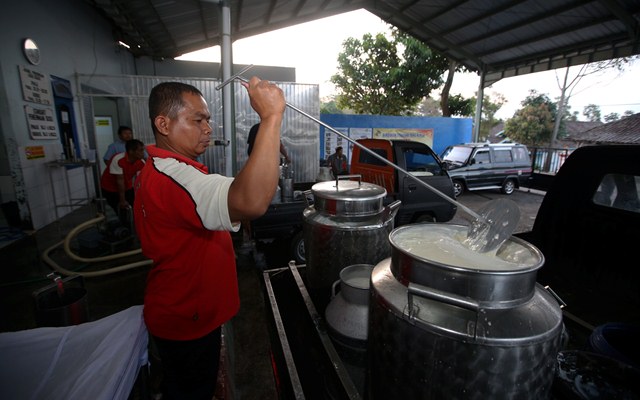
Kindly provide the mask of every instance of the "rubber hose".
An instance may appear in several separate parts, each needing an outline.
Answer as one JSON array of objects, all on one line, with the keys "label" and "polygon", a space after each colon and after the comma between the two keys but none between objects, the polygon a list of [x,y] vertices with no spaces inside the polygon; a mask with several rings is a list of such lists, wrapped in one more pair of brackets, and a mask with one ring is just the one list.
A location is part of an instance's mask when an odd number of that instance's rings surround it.
[{"label": "rubber hose", "polygon": [[104,256],[91,258],[87,258],[76,255],[71,249],[70,244],[72,239],[79,233],[93,225],[104,220],[106,216],[100,214],[95,218],[87,221],[77,226],[69,232],[64,241],[63,240],[65,253],[71,258],[76,261],[83,262],[97,262],[108,261],[123,257],[135,255],[141,253],[141,249],[137,249],[125,252]]},{"label": "rubber hose", "polygon": [[104,220],[105,216],[99,213],[98,217],[85,222],[77,226],[68,233],[65,239],[51,246],[44,251],[41,257],[43,261],[56,271],[64,275],[71,276],[78,275],[88,278],[102,276],[152,264],[152,260],[144,260],[122,265],[99,271],[83,272],[70,271],[62,267],[53,260],[48,254],[57,247],[64,244],[64,250],[69,257],[80,262],[95,262],[108,261],[123,257],[135,255],[141,253],[141,249],[137,249],[108,256],[89,258],[80,257],[71,251],[70,244],[71,240],[80,232],[86,229],[90,226]]},{"label": "rubber hose", "polygon": [[61,274],[70,276],[73,275],[79,275],[87,278],[107,275],[113,273],[119,272],[139,267],[152,264],[152,260],[145,260],[127,264],[100,271],[84,272],[77,272],[68,270],[63,268],[50,258],[49,254],[52,250],[61,245],[65,241],[61,241],[45,250],[45,251],[41,257],[44,262]]}]

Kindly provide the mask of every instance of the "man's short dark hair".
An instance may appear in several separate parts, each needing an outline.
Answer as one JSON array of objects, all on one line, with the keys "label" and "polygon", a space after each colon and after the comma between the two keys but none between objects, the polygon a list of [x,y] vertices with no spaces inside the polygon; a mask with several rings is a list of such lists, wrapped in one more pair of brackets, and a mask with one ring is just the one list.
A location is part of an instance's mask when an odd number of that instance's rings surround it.
[{"label": "man's short dark hair", "polygon": [[120,125],[117,132],[118,136],[121,136],[122,132],[126,130],[133,131],[131,127],[122,125]]},{"label": "man's short dark hair", "polygon": [[125,144],[126,153],[134,151],[141,147],[144,147],[144,143],[142,141],[135,139],[130,139],[132,140],[128,140]]},{"label": "man's short dark hair", "polygon": [[184,105],[182,97],[182,93],[192,93],[204,97],[199,89],[191,85],[179,82],[164,82],[155,86],[151,91],[148,104],[149,108],[149,116],[151,120],[152,128],[155,134],[156,128],[154,122],[155,118],[160,115],[166,115],[172,118],[176,118],[179,112]]},{"label": "man's short dark hair", "polygon": [[337,152],[343,150],[343,147],[341,146],[337,146],[339,147],[336,147],[335,151]]}]

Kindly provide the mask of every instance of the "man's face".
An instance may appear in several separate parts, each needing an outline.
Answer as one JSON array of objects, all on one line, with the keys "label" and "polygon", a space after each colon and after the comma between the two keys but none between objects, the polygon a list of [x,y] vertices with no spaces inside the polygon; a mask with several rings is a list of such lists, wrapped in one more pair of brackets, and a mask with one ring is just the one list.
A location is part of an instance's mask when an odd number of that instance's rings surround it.
[{"label": "man's face", "polygon": [[139,147],[135,149],[132,153],[133,159],[136,160],[140,160],[144,158],[144,150],[145,150],[144,146],[139,146]]},{"label": "man's face", "polygon": [[130,140],[134,137],[133,136],[132,130],[128,129],[125,129],[121,131],[119,135],[120,139],[125,142]]},{"label": "man's face", "polygon": [[205,152],[210,143],[210,135],[212,131],[211,127],[209,123],[211,116],[209,112],[207,104],[203,97],[192,93],[183,93],[183,101],[185,105],[179,112],[176,118],[172,119],[168,118],[168,124],[167,145],[175,152],[190,158],[195,159]]}]

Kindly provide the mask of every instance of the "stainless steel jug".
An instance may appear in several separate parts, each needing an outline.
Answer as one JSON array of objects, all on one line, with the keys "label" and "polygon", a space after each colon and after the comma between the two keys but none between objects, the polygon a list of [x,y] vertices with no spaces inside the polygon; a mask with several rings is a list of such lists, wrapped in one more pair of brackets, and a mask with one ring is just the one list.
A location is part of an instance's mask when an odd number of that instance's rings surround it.
[{"label": "stainless steel jug", "polygon": [[[347,175],[335,180],[317,183],[312,188],[314,204],[304,210],[304,236],[307,265],[307,286],[318,310],[322,315],[330,299],[332,283],[339,279],[340,270],[350,265],[366,263],[374,265],[390,255],[391,248],[387,237],[393,228],[393,220],[401,202],[397,201],[385,207],[383,201],[386,195],[386,190],[380,186],[360,181],[360,176]],[[345,180],[349,178],[358,178],[358,180]]]},{"label": "stainless steel jug", "polygon": [[[472,253],[467,261],[455,251],[444,257],[433,257],[429,250],[435,241],[466,232],[466,227],[446,224],[420,224],[399,227],[388,236],[392,247],[392,256],[380,262],[372,272],[368,346],[369,395],[373,399],[403,398],[420,399],[535,399],[548,397],[555,373],[556,357],[561,345],[562,312],[556,299],[536,283],[536,272],[545,262],[542,253],[532,245],[513,236],[499,249],[495,259],[475,260]],[[428,234],[434,234],[431,239],[423,239]],[[444,262],[450,255],[453,260]]]}]

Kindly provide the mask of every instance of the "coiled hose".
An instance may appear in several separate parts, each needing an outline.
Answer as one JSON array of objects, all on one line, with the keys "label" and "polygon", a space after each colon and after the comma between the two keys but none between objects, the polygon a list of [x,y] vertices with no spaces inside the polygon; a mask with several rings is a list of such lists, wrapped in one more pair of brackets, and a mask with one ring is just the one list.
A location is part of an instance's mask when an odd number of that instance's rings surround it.
[{"label": "coiled hose", "polygon": [[93,225],[103,221],[105,217],[102,213],[95,218],[87,221],[77,226],[68,233],[65,239],[51,246],[44,251],[40,259],[56,271],[64,275],[72,276],[73,275],[79,275],[88,278],[102,276],[152,264],[152,260],[145,260],[122,265],[99,271],[83,272],[70,271],[62,267],[53,260],[48,253],[63,244],[65,252],[71,259],[81,262],[90,263],[108,261],[141,253],[141,249],[136,249],[111,255],[91,258],[81,257],[74,253],[71,249],[70,244],[73,238],[79,233]]}]

